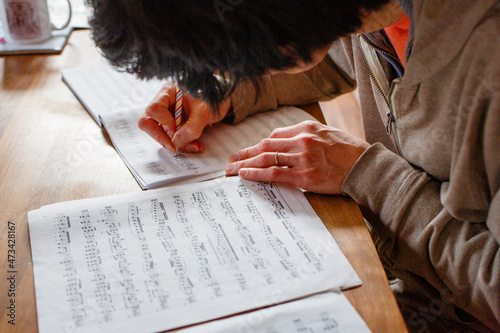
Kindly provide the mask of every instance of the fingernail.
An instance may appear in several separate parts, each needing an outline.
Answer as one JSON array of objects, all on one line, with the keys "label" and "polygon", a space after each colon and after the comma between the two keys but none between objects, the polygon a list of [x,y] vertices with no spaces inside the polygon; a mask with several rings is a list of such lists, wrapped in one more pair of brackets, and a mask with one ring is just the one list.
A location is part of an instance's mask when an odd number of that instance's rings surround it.
[{"label": "fingernail", "polygon": [[199,147],[196,145],[192,143],[191,143],[187,145],[186,145],[185,149],[187,150],[185,151],[192,152],[197,152],[199,151]]},{"label": "fingernail", "polygon": [[231,162],[239,161],[240,160],[240,156],[239,153],[235,153],[231,155],[229,159],[230,163]]},{"label": "fingernail", "polygon": [[230,174],[234,171],[235,167],[235,165],[233,164],[228,164],[226,167],[226,173]]},{"label": "fingernail", "polygon": [[175,154],[175,152],[173,148],[169,145],[164,145],[165,150],[166,149],[173,154]]},{"label": "fingernail", "polygon": [[170,139],[171,140],[172,140],[174,133],[173,131],[167,131],[167,135]]}]

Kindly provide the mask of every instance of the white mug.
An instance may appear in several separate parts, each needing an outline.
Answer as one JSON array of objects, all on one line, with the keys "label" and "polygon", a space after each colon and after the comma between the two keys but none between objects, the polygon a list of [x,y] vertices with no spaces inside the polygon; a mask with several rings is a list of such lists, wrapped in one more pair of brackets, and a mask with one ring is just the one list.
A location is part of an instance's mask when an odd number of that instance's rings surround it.
[{"label": "white mug", "polygon": [[25,44],[30,43],[36,43],[44,41],[50,38],[53,30],[61,30],[68,26],[71,19],[71,4],[69,0],[65,0],[68,2],[68,20],[60,27],[56,27],[51,23],[48,9],[47,0],[0,0],[0,11],[6,42],[21,43]]}]

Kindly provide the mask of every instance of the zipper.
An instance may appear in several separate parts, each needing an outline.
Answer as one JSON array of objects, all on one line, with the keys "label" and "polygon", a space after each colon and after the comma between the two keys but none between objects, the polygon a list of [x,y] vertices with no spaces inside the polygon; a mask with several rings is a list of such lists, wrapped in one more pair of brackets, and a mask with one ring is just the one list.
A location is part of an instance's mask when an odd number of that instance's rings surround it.
[{"label": "zipper", "polygon": [[388,119],[387,121],[386,128],[386,133],[389,135],[391,135],[392,131],[392,123],[395,123],[395,119],[391,112],[387,112],[386,115]]},{"label": "zipper", "polygon": [[[366,58],[366,56],[361,45],[361,37],[366,42],[368,46],[373,48],[378,51],[392,58],[400,63],[399,59],[395,57],[391,54],[373,45],[362,35],[357,35],[357,41],[358,47],[363,62],[372,82],[373,82],[377,90],[382,96],[387,108],[386,117],[387,115],[386,131],[388,135],[392,135],[392,126],[394,123],[394,134],[395,138],[396,148],[402,157],[402,151],[399,140],[399,136],[396,124],[396,120],[391,107],[390,103],[386,94],[380,86]],[[392,82],[388,96],[390,96],[392,92],[394,87]],[[395,79],[394,81],[399,81],[399,79]]]},{"label": "zipper", "polygon": [[[392,108],[389,108],[387,115],[388,119],[389,131],[390,133],[392,128],[392,122],[394,125],[394,134],[396,145],[396,147],[400,155],[403,156],[402,149],[400,144],[400,140],[398,130],[398,128],[396,124],[396,119],[393,113]],[[396,84],[400,82],[400,78],[395,78],[391,83],[389,94],[389,98],[394,95],[394,91],[396,86]]]},{"label": "zipper", "polygon": [[388,52],[374,45],[363,35],[359,35],[368,45],[378,51],[378,52],[383,54],[393,59],[399,63],[402,67],[404,67],[399,59],[399,58]]}]

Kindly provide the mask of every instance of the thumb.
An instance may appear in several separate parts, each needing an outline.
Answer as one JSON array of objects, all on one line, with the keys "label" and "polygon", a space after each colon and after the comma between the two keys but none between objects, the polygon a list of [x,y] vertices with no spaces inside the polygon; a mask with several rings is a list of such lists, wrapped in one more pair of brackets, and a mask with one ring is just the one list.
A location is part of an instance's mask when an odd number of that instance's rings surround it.
[{"label": "thumb", "polygon": [[174,146],[178,148],[183,147],[189,143],[193,141],[198,139],[201,135],[204,129],[208,123],[209,115],[205,112],[191,112],[189,117],[183,125],[177,130],[172,138],[172,142]]}]

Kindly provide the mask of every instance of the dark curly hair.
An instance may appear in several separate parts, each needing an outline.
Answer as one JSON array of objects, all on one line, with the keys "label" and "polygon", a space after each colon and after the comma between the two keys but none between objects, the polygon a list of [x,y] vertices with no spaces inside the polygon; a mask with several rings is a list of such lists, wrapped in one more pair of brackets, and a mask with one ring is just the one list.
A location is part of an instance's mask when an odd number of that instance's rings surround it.
[{"label": "dark curly hair", "polygon": [[[309,62],[314,51],[325,47],[338,38],[355,32],[362,24],[360,10],[368,12],[378,9],[391,0],[312,0],[189,0],[85,0],[93,11],[90,24],[94,41],[106,59],[117,69],[136,74],[144,80],[155,77],[161,79],[172,78],[189,94],[200,97],[214,107],[223,100],[242,79],[248,79],[257,84],[259,77],[271,70],[280,70],[295,66],[298,60]],[[218,77],[213,74],[221,74],[225,79]]]}]

